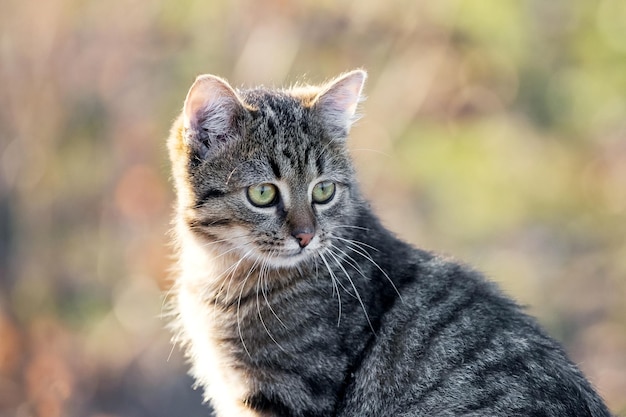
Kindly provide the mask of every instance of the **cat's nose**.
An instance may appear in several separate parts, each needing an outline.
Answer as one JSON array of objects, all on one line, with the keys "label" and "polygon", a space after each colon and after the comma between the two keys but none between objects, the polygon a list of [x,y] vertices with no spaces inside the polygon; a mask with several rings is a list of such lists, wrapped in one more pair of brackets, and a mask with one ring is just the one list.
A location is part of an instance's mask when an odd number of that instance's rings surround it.
[{"label": "cat's nose", "polygon": [[303,248],[307,246],[310,243],[314,236],[314,234],[313,230],[307,229],[303,230],[295,230],[292,232],[292,236],[297,240],[300,247]]},{"label": "cat's nose", "polygon": [[[286,222],[291,234],[296,240],[301,248],[303,248],[310,244],[310,243],[314,237],[316,229],[314,215],[307,201],[307,206],[303,206],[303,204],[294,204],[294,207],[288,212]],[[306,199],[302,197],[301,201],[306,201]]]}]

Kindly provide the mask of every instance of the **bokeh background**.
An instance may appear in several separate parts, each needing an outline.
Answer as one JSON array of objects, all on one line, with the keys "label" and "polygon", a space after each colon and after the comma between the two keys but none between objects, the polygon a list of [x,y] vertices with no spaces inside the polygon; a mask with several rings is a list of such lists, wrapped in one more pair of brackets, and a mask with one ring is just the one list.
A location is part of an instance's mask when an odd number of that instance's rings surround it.
[{"label": "bokeh background", "polygon": [[171,259],[167,235],[173,198],[165,148],[167,133],[195,76],[207,72],[223,75],[235,86],[278,86],[302,81],[319,82],[358,66],[369,70],[364,117],[353,130],[350,142],[363,186],[386,225],[413,244],[451,254],[479,267],[525,305],[567,348],[616,413],[626,417],[626,3],[622,0],[420,0],[284,1],[0,0],[0,417],[123,417],[208,416],[198,391],[194,391],[179,350],[171,348],[161,313]]}]

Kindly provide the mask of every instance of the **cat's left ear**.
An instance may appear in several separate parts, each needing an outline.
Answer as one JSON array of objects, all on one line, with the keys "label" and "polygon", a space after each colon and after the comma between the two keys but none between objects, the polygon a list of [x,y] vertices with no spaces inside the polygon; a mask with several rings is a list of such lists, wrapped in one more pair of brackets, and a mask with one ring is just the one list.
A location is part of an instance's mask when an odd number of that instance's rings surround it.
[{"label": "cat's left ear", "polygon": [[345,138],[349,132],[352,125],[358,118],[356,111],[359,103],[362,99],[361,93],[367,76],[366,72],[362,70],[354,70],[343,75],[330,82],[318,95],[313,104],[315,109],[319,114],[330,136],[336,138]]},{"label": "cat's left ear", "polygon": [[200,75],[190,89],[185,100],[183,115],[183,122],[186,130],[185,139],[188,145],[202,157],[206,156],[209,152],[240,135],[241,126],[239,122],[244,111],[244,105],[234,90],[225,80],[213,75]]}]

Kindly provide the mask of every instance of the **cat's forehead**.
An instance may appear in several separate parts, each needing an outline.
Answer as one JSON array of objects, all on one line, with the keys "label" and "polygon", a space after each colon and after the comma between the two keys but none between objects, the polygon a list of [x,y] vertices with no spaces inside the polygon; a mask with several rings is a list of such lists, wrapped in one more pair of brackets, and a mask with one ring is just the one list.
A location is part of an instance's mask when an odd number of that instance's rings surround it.
[{"label": "cat's forehead", "polygon": [[297,154],[309,147],[324,147],[321,131],[316,120],[311,113],[311,109],[298,97],[290,95],[288,91],[258,89],[245,92],[242,97],[248,108],[251,118],[248,124],[246,133],[248,145],[258,151],[265,152],[281,150],[286,153],[293,151]]},{"label": "cat's forehead", "polygon": [[270,181],[274,179],[300,183],[309,181],[322,175],[330,175],[345,182],[348,162],[344,160],[341,142],[333,142],[324,137],[322,130],[307,103],[300,97],[292,95],[290,91],[256,89],[238,92],[251,117],[248,121],[247,127],[241,140],[236,142],[229,152],[222,154],[215,162],[225,166],[223,171],[228,173],[231,182],[244,184]]},{"label": "cat's forehead", "polygon": [[244,100],[253,110],[253,114],[256,119],[267,120],[282,125],[287,126],[305,121],[308,112],[301,98],[291,95],[288,91],[272,90],[260,88],[256,89],[244,91],[242,95]]}]

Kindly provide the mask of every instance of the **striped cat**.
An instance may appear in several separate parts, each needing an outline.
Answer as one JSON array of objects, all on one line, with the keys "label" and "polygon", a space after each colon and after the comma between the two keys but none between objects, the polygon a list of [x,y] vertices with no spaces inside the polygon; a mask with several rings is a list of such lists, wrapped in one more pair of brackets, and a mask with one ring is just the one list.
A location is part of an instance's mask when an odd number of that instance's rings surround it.
[{"label": "striped cat", "polygon": [[367,73],[357,69],[323,85],[282,90],[263,89],[235,90],[224,80],[211,75],[199,76],[192,86],[168,142],[177,197],[175,229],[179,260],[173,300],[173,327],[190,360],[192,372],[218,416],[344,417],[389,416],[610,416],[607,407],[557,343],[545,334],[535,321],[480,274],[463,265],[408,245],[383,228],[360,192],[346,143]]}]

